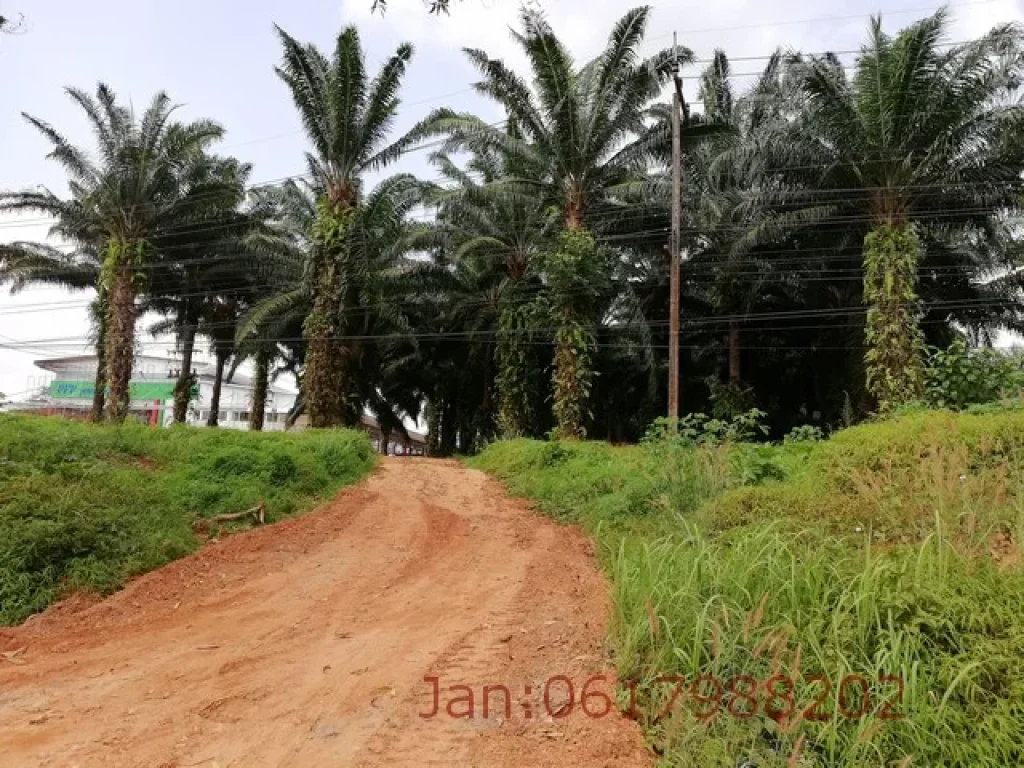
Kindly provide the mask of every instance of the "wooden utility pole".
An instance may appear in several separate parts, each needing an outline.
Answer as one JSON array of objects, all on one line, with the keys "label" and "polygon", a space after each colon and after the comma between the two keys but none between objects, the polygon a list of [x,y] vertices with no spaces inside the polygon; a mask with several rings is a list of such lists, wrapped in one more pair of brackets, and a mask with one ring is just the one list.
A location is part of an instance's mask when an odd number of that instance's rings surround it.
[{"label": "wooden utility pole", "polygon": [[[669,245],[670,271],[669,373],[668,394],[668,415],[674,431],[679,412],[679,398],[680,350],[679,345],[680,323],[680,279],[682,194],[681,115],[683,107],[680,70],[677,56],[673,75],[674,83],[671,113],[672,151],[672,180],[671,229]],[[676,36],[673,32],[673,49],[676,50]]]}]

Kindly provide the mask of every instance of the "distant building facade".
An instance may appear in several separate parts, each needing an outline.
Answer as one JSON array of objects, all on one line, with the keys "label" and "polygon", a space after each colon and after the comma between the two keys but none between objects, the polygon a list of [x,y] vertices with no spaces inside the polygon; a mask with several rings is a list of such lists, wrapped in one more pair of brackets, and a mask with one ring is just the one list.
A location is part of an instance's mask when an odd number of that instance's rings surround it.
[{"label": "distant building facade", "polygon": [[[34,361],[38,368],[53,375],[52,380],[38,394],[23,402],[10,404],[9,410],[40,413],[85,419],[91,412],[98,359],[93,354]],[[169,426],[173,420],[173,392],[180,364],[176,358],[142,354],[136,356],[129,386],[130,398],[129,415],[137,421],[155,426]],[[252,398],[252,379],[237,372],[230,381],[222,381],[218,423],[222,428],[247,430]],[[426,436],[409,428],[405,434],[398,431],[384,433],[371,415],[363,414],[359,426],[369,434],[374,450],[391,455],[425,455],[427,446]],[[187,425],[204,426],[209,418],[215,374],[213,365],[199,364],[194,366],[199,393],[190,403],[186,418]],[[269,385],[263,427],[265,431],[284,431],[287,417],[295,404],[297,394],[275,385]],[[303,414],[295,422],[293,429],[302,430],[308,426],[308,418]]]},{"label": "distant building facade", "polygon": [[[37,367],[55,375],[45,393],[22,409],[73,416],[88,414],[92,405],[97,367],[97,356],[89,355],[35,361]],[[130,416],[139,421],[156,426],[168,426],[173,421],[173,392],[180,361],[173,358],[139,354],[135,359],[130,386]],[[252,382],[249,377],[236,373],[231,382],[222,381],[218,423],[223,428],[247,430],[252,396]],[[193,425],[204,425],[209,417],[215,374],[214,367],[200,364],[195,366],[199,394],[190,402],[186,422]],[[264,431],[280,431],[284,429],[287,414],[294,405],[296,394],[275,385],[269,385],[264,420]]]}]

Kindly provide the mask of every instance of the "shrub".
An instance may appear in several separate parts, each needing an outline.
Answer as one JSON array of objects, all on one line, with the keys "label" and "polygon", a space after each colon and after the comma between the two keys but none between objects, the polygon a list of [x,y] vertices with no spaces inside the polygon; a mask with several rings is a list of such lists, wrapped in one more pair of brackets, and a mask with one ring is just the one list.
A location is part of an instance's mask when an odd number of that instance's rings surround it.
[{"label": "shrub", "polygon": [[957,339],[946,349],[931,349],[926,360],[925,373],[925,399],[929,406],[936,408],[948,408],[960,410],[972,405],[995,402],[1001,398],[1017,394],[1022,384],[1020,359],[991,348],[969,348],[964,341]]},{"label": "shrub", "polygon": [[784,438],[784,442],[789,443],[817,442],[824,439],[824,433],[821,428],[813,425],[800,425],[792,429]]},{"label": "shrub", "polygon": [[710,418],[704,413],[690,413],[679,419],[674,425],[670,419],[664,417],[656,419],[647,430],[644,441],[648,443],[667,440],[672,441],[680,441],[686,444],[718,444],[730,442],[748,441],[766,435],[768,431],[764,423],[765,413],[757,409],[751,409],[726,419]]}]

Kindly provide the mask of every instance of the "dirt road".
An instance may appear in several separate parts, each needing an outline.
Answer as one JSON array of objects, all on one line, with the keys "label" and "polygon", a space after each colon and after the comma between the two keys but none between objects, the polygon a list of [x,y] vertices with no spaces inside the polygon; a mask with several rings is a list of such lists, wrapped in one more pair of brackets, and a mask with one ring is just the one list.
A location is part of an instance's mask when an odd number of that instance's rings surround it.
[{"label": "dirt road", "polygon": [[[532,514],[523,503],[508,499],[495,482],[454,462],[388,458],[375,475],[307,516],[211,543],[197,554],[143,577],[103,602],[72,601],[15,629],[0,631],[0,715],[0,766],[207,767],[239,766],[646,766],[649,762],[638,729],[614,710],[598,718],[584,715],[578,702],[586,681],[605,673],[603,642],[608,592],[583,534]],[[599,716],[612,683],[597,681],[588,686],[588,709]],[[565,681],[547,682],[561,674],[574,685],[577,703],[568,714]],[[491,686],[488,716],[483,717],[483,686]],[[437,677],[439,710],[434,717],[434,683],[423,678]],[[508,712],[500,685],[511,693]]]}]

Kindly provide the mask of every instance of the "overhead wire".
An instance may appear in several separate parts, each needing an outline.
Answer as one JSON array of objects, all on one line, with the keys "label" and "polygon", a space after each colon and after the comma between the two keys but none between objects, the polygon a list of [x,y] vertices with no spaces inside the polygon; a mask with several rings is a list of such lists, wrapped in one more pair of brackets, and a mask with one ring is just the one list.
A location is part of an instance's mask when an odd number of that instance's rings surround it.
[{"label": "overhead wire", "polygon": [[[966,208],[953,211],[946,209],[942,209],[929,213],[921,213],[917,215],[933,215],[937,217],[948,216],[959,216],[974,213],[980,213],[992,210],[987,207],[980,207],[977,209],[968,209]],[[604,242],[610,241],[617,237],[638,237],[648,234],[660,234],[667,230],[667,228],[657,228],[644,231],[631,233],[620,235],[610,235],[605,237]],[[837,223],[842,226],[852,223],[858,223],[862,221],[869,221],[871,217],[853,217],[836,217],[833,223]],[[441,146],[448,142],[448,139],[442,139],[431,144],[420,146],[410,151],[417,151],[430,148],[432,146]],[[425,99],[420,102],[414,102],[413,104],[434,100],[438,100],[456,94],[473,90],[473,88],[467,88],[459,91],[430,99]],[[300,174],[292,176],[284,177],[276,181],[283,184],[289,180],[300,180],[304,177],[308,177],[310,174]],[[701,234],[722,232],[731,230],[727,228],[716,228],[708,229],[706,228],[700,231]],[[854,16],[840,17],[822,17],[816,20],[826,20],[848,18],[858,18],[863,17],[863,13]],[[984,4],[993,0],[982,0],[978,2],[953,4],[955,6],[967,6]],[[180,235],[189,234],[193,234],[200,231],[210,231],[205,229],[186,230],[175,233]],[[789,170],[822,167],[827,167],[828,163],[817,166],[794,166]],[[969,265],[954,265],[949,267],[950,271],[955,270],[969,269]],[[729,76],[736,77],[751,76],[758,73],[736,73]],[[758,58],[770,58],[767,56],[763,57],[741,57],[734,60],[755,60]],[[621,215],[621,211],[611,211],[606,214],[610,217]],[[197,244],[185,244],[177,247],[186,248],[196,248]],[[0,222],[0,229],[5,228],[13,222]],[[821,193],[827,195],[840,190],[822,190]],[[904,10],[895,12],[908,12],[928,9],[906,9]],[[843,55],[847,53],[859,53],[859,51],[849,51],[847,52],[835,52],[839,55]],[[704,266],[690,265],[688,269],[694,269],[701,268]],[[948,194],[948,190],[933,193],[937,195]],[[201,261],[208,264],[210,258],[195,260],[197,262]],[[154,269],[167,268],[162,265],[152,265]],[[24,226],[30,226],[30,224],[23,222],[17,222],[17,225]],[[856,189],[849,191],[861,192],[866,191],[864,188]],[[721,31],[722,28],[714,28],[704,31]],[[505,122],[506,121],[499,121],[499,123],[492,124],[492,128]],[[186,265],[190,262],[184,261],[179,261],[178,264]],[[234,226],[234,224],[224,224],[223,228]],[[269,186],[275,182],[265,183],[261,186]],[[210,292],[203,292],[195,295],[206,295]],[[861,308],[858,308],[854,311],[861,312],[865,311]],[[722,317],[714,319],[720,321],[727,319]],[[761,272],[745,273],[750,274],[759,275]],[[638,207],[646,207],[646,204],[638,204]],[[793,273],[793,270],[783,270],[787,273]],[[254,186],[249,189],[258,189],[260,186]],[[929,269],[933,272],[941,267]],[[823,277],[820,279],[834,279],[836,278]],[[783,23],[803,23],[801,22],[780,22]],[[843,202],[840,200],[832,200],[831,202]],[[691,323],[695,323],[699,320],[695,318]],[[216,229],[219,227],[213,226],[208,229]],[[845,278],[848,279],[860,279],[855,277]],[[169,234],[170,230],[161,234]],[[936,187],[945,185],[935,184]],[[202,244],[205,245],[212,245],[212,243]],[[811,273],[814,270],[806,270]],[[387,337],[375,337],[378,338],[389,338]],[[707,265],[710,268],[714,265]],[[821,223],[826,223],[824,219]],[[238,258],[233,256],[228,258]],[[851,269],[853,272],[856,268]],[[405,106],[411,106],[411,104]]]}]

